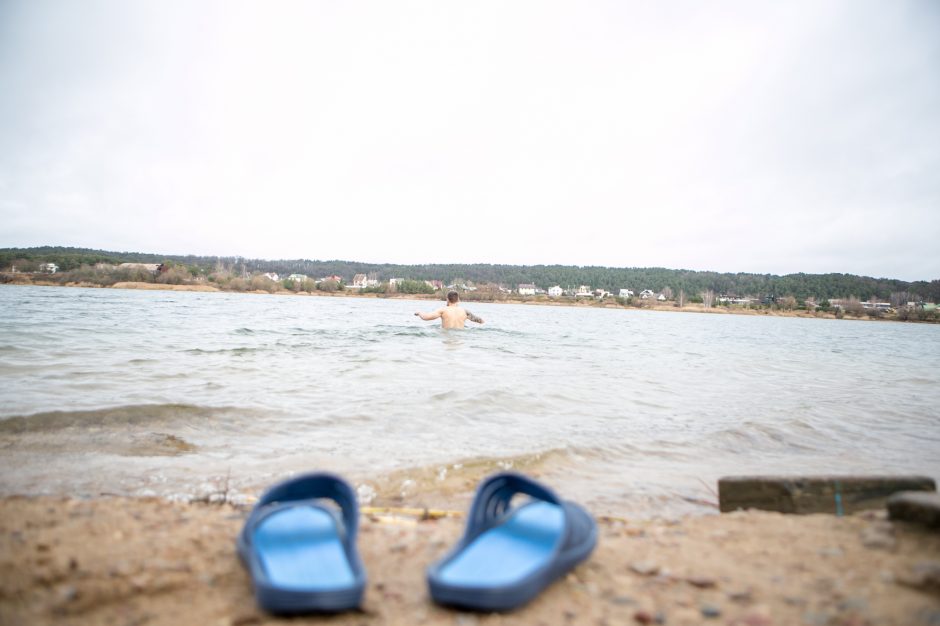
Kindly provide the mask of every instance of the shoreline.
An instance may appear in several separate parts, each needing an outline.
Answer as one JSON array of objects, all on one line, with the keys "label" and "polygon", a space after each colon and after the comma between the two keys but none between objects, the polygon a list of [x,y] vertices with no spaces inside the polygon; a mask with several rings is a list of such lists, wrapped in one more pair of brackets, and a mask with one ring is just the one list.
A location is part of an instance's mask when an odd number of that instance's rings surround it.
[{"label": "shoreline", "polygon": [[[884,511],[871,511],[840,518],[828,515],[788,516],[756,510],[667,521],[599,520],[599,543],[592,557],[521,610],[504,614],[469,614],[436,606],[429,600],[423,571],[451,547],[463,531],[464,519],[366,513],[361,515],[358,545],[369,577],[362,610],[326,618],[335,625],[404,624],[543,625],[594,624],[717,624],[763,626],[790,624],[888,625],[933,624],[940,616],[937,582],[919,573],[925,560],[939,567],[940,534],[912,524],[886,521]],[[53,624],[123,623],[253,625],[283,623],[256,608],[248,577],[235,554],[234,541],[250,509],[226,504],[179,503],[153,498],[101,497],[85,500],[71,498],[11,496],[0,498],[0,623]],[[291,619],[294,623],[321,623],[323,616]]]},{"label": "shoreline", "polygon": [[[462,299],[461,303],[470,306],[477,303],[490,304],[515,304],[531,306],[559,306],[564,307],[705,314],[758,316],[881,322],[919,323],[932,324],[940,322],[928,320],[900,320],[892,317],[846,316],[840,318],[831,312],[796,310],[776,310],[735,308],[716,306],[707,309],[700,305],[688,305],[682,306],[652,304],[640,306],[621,305],[614,302],[600,302],[592,300],[560,300],[517,298],[501,300],[484,300]],[[233,293],[280,296],[317,297],[335,297],[442,302],[441,297],[436,294],[389,294],[337,292],[305,292],[250,290],[245,291],[223,290],[211,285],[178,285],[142,282],[119,282],[107,287],[89,283],[77,283],[59,284],[46,281],[36,282],[7,282],[0,285],[105,289],[153,290],[212,293]]]}]

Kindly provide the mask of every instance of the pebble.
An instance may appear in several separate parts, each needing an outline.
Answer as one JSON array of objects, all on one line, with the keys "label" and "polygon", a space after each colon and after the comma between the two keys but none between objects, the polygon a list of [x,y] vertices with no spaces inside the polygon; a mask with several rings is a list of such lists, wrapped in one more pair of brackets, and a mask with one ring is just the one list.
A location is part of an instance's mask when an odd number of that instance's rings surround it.
[{"label": "pebble", "polygon": [[921,561],[906,571],[901,573],[896,576],[896,582],[902,585],[915,588],[920,590],[940,592],[940,561]]},{"label": "pebble", "polygon": [[841,557],[845,554],[842,549],[837,547],[827,547],[818,551],[819,556],[824,557]]},{"label": "pebble", "polygon": [[859,612],[868,610],[868,603],[865,598],[856,596],[841,601],[838,605],[838,609],[842,611],[854,611]]},{"label": "pebble", "polygon": [[613,604],[621,606],[627,606],[636,604],[636,601],[632,597],[624,595],[618,595],[609,599]]},{"label": "pebble", "polygon": [[701,607],[700,611],[703,617],[711,619],[720,617],[722,613],[720,608],[710,604],[706,604]]},{"label": "pebble", "polygon": [[751,589],[741,589],[739,590],[733,590],[728,592],[727,595],[728,599],[734,602],[741,603],[747,603],[751,602],[753,598]]},{"label": "pebble", "polygon": [[772,620],[769,616],[762,613],[754,613],[744,616],[740,623],[743,626],[772,626]]},{"label": "pebble", "polygon": [[831,617],[828,613],[822,612],[810,612],[808,611],[803,614],[802,619],[803,623],[807,626],[827,626],[830,622]]},{"label": "pebble", "polygon": [[696,587],[701,588],[712,588],[717,585],[717,581],[712,578],[701,576],[690,576],[685,578],[686,582]]},{"label": "pebble", "polygon": [[639,610],[634,613],[634,620],[641,624],[649,624],[653,623],[654,618],[652,614],[643,610]]},{"label": "pebble", "polygon": [[890,550],[894,548],[896,544],[895,538],[890,534],[882,530],[875,528],[867,528],[861,532],[861,541],[864,546],[871,549],[879,549]]},{"label": "pebble", "polygon": [[72,602],[77,599],[79,593],[76,587],[69,585],[59,587],[56,594],[59,604],[66,604]]},{"label": "pebble", "polygon": [[655,575],[660,572],[660,567],[653,563],[645,561],[636,561],[638,562],[633,562],[629,565],[629,569],[635,573],[644,576],[650,576]]}]

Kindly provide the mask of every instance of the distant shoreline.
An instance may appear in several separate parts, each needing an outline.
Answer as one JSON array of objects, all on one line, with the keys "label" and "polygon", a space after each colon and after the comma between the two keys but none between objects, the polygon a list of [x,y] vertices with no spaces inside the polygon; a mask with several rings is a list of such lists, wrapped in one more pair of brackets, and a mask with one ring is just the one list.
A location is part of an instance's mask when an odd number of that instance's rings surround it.
[{"label": "distant shoreline", "polygon": [[[645,304],[639,307],[619,304],[611,298],[606,301],[528,298],[507,298],[503,300],[462,300],[463,304],[470,306],[477,303],[492,304],[515,304],[545,306],[558,306],[582,308],[599,308],[617,310],[642,310],[666,312],[801,318],[808,319],[840,319],[834,312],[795,310],[779,310],[735,308],[720,306],[706,308],[700,304],[687,304],[681,307],[673,305]],[[395,294],[357,293],[347,290],[331,292],[295,292],[283,290],[272,293],[264,290],[247,290],[243,291],[225,290],[209,285],[179,285],[143,282],[119,282],[107,287],[90,283],[72,283],[62,284],[45,281],[4,283],[8,285],[51,287],[72,287],[102,289],[160,290],[164,291],[238,293],[280,296],[321,297],[338,297],[399,300],[432,301],[440,302],[444,299],[436,294]],[[889,316],[877,318],[845,315],[842,319],[854,320],[923,323],[937,323],[930,320],[899,320]]]}]

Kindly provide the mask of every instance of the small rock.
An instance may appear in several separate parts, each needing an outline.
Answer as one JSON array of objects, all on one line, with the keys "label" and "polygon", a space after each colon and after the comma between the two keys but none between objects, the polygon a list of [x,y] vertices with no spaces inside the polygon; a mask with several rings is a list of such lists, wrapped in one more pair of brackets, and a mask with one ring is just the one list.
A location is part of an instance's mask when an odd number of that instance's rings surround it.
[{"label": "small rock", "polygon": [[842,549],[837,547],[826,547],[818,551],[819,556],[826,557],[841,557],[845,554]]},{"label": "small rock", "polygon": [[896,578],[897,583],[906,586],[925,591],[940,591],[940,561],[921,561],[908,570],[897,575]]},{"label": "small rock", "polygon": [[711,619],[720,617],[722,613],[720,608],[716,606],[708,604],[704,604],[700,609],[702,616],[706,618]]},{"label": "small rock", "polygon": [[898,519],[913,522],[918,522],[934,528],[940,528],[940,494],[933,492],[901,492],[893,495],[887,502],[887,508],[892,519]]},{"label": "small rock", "polygon": [[838,604],[838,609],[841,611],[847,611],[862,612],[868,610],[868,603],[866,599],[861,597],[855,597],[847,598]]},{"label": "small rock", "polygon": [[871,549],[879,549],[890,550],[894,548],[896,544],[896,540],[892,535],[877,528],[871,527],[862,531],[861,536],[861,541],[864,546]]},{"label": "small rock", "polygon": [[753,613],[744,616],[740,622],[741,626],[772,626],[772,620],[768,615],[761,613]]},{"label": "small rock", "polygon": [[58,603],[59,604],[66,604],[72,602],[78,598],[79,593],[76,587],[69,585],[58,587],[56,594]]},{"label": "small rock", "polygon": [[634,613],[634,620],[641,624],[649,624],[653,623],[654,618],[652,614],[644,610],[639,610]]},{"label": "small rock", "polygon": [[830,622],[831,616],[825,612],[812,612],[808,611],[803,614],[802,619],[803,623],[807,626],[827,626]]},{"label": "small rock", "polygon": [[565,610],[563,613],[564,617],[567,621],[571,621],[575,619],[576,618],[578,614],[574,611],[570,610]]},{"label": "small rock", "polygon": [[635,573],[644,576],[653,576],[660,572],[660,567],[653,563],[645,561],[637,561],[639,562],[634,562],[629,565],[629,569]]},{"label": "small rock", "polygon": [[631,597],[624,595],[618,595],[611,598],[610,599],[611,602],[616,605],[623,606],[635,605],[636,604],[635,600]]},{"label": "small rock", "polygon": [[730,591],[726,594],[729,600],[733,601],[733,602],[745,604],[751,602],[753,598],[751,589],[740,589]]},{"label": "small rock", "polygon": [[50,546],[48,544],[40,543],[36,545],[36,550],[39,552],[47,552],[50,550]]},{"label": "small rock", "polygon": [[690,576],[685,578],[686,582],[696,587],[701,588],[713,588],[717,585],[717,581],[715,579],[702,576]]}]

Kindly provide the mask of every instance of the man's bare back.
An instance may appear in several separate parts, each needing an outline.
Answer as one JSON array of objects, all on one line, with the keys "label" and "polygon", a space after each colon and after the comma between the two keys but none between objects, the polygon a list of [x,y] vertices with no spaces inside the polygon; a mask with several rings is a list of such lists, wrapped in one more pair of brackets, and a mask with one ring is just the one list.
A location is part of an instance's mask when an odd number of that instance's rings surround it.
[{"label": "man's bare back", "polygon": [[431,313],[426,313],[416,312],[415,315],[420,317],[422,320],[429,321],[440,318],[443,329],[464,329],[467,319],[476,323],[483,324],[484,320],[474,315],[460,306],[457,292],[450,292],[448,295],[448,305]]}]

